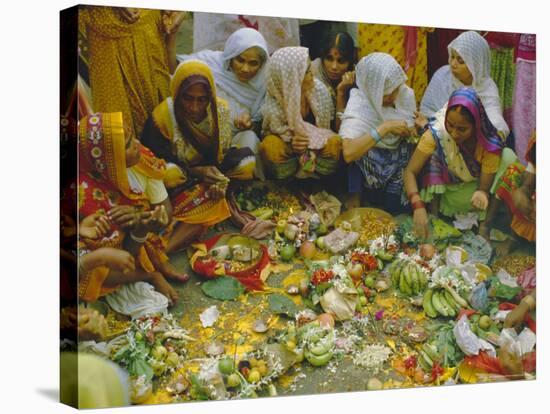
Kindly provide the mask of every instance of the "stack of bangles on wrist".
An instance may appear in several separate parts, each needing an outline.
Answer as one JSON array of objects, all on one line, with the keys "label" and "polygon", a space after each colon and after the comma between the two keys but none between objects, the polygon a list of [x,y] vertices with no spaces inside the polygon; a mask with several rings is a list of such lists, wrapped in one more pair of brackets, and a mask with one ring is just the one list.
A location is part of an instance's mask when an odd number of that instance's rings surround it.
[{"label": "stack of bangles on wrist", "polygon": [[[408,198],[411,204],[412,209],[415,210],[422,208],[425,208],[425,205],[423,201],[422,201],[418,192],[413,192],[408,194]],[[413,202],[412,199],[415,195],[419,197],[418,198],[417,200]]]},{"label": "stack of bangles on wrist", "polygon": [[145,236],[141,237],[135,235],[131,232],[130,231],[130,236],[133,241],[139,244],[145,243],[148,237],[147,238],[147,233]]}]

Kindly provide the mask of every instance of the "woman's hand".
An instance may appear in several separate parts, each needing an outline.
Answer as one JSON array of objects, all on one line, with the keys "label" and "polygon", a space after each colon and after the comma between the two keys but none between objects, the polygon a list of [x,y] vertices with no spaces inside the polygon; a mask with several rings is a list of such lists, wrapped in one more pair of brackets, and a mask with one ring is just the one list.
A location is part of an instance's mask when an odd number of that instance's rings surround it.
[{"label": "woman's hand", "polygon": [[101,254],[101,260],[105,265],[111,269],[122,272],[124,274],[135,271],[135,260],[133,256],[125,250],[117,249],[109,247],[104,247],[95,251],[99,254]]},{"label": "woman's hand", "polygon": [[418,237],[422,239],[427,239],[429,235],[429,221],[427,212],[425,208],[419,208],[414,210],[413,215],[413,221],[415,232]]},{"label": "woman's hand", "polygon": [[406,137],[410,135],[410,129],[406,121],[402,120],[390,120],[383,123],[379,129],[380,134],[384,138],[386,135],[391,134],[401,137]]},{"label": "woman's hand", "polygon": [[305,136],[298,135],[294,135],[292,138],[291,145],[294,152],[300,154],[304,152],[305,152],[308,147],[309,143],[309,137]]},{"label": "woman's hand", "polygon": [[111,227],[109,220],[106,216],[100,213],[95,213],[88,216],[82,220],[79,226],[78,231],[80,236],[91,239],[98,239],[103,237],[107,235]]},{"label": "woman's hand", "polygon": [[486,191],[478,190],[476,191],[475,191],[471,199],[471,203],[474,208],[481,210],[486,210],[489,204],[489,197]]},{"label": "woman's hand", "polygon": [[245,111],[241,113],[234,119],[234,124],[237,129],[242,130],[247,130],[251,128],[252,126],[252,122],[250,114],[248,111]]},{"label": "woman's hand", "polygon": [[130,24],[134,23],[139,20],[140,14],[140,13],[139,9],[123,7],[119,8],[118,9],[119,15],[121,19],[125,22]]},{"label": "woman's hand", "polygon": [[424,114],[420,112],[416,111],[415,114],[415,126],[418,132],[422,131],[426,126],[428,124],[428,120]]},{"label": "woman's hand", "polygon": [[229,182],[229,180],[217,167],[211,166],[202,166],[200,167],[195,167],[191,170],[194,174],[202,178],[203,181],[207,184],[214,184],[220,182]]},{"label": "woman's hand", "polygon": [[344,73],[344,74],[342,78],[336,89],[337,94],[345,94],[351,88],[352,88],[355,83],[355,71],[351,71]]},{"label": "woman's hand", "polygon": [[227,187],[227,183],[223,182],[218,182],[218,183],[211,185],[208,189],[208,195],[210,199],[214,200],[218,200],[224,198],[226,193]]},{"label": "woman's hand", "polygon": [[528,304],[521,302],[516,307],[507,314],[503,324],[503,328],[514,328],[520,325],[524,320],[529,310]]},{"label": "woman's hand", "polygon": [[187,16],[187,12],[177,11],[162,11],[162,22],[164,27],[164,31],[166,35],[172,35],[177,33],[183,22]]},{"label": "woman's hand", "polygon": [[153,211],[142,213],[141,218],[140,224],[149,229],[153,231],[165,227],[169,224],[169,219],[168,214],[164,205],[157,205]]},{"label": "woman's hand", "polygon": [[135,207],[131,206],[115,206],[107,213],[110,220],[114,223],[125,229],[134,227],[134,226],[138,225],[141,218],[141,214]]}]

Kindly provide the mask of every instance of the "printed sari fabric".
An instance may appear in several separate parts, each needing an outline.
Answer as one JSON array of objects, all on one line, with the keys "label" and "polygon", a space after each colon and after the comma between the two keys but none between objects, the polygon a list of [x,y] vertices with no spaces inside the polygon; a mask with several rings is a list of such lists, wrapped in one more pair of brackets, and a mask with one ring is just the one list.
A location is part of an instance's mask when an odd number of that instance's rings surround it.
[{"label": "printed sari fabric", "polygon": [[85,37],[87,44],[82,45],[86,50],[92,96],[92,105],[95,111],[106,112],[122,111],[129,127],[139,136],[148,116],[155,107],[168,96],[170,77],[167,55],[162,27],[161,11],[140,9],[139,19],[133,23],[127,23],[120,18],[117,8],[88,6],[83,8],[79,16],[80,31]]},{"label": "printed sari fabric", "polygon": [[[150,204],[145,193],[138,191],[131,186],[128,179],[128,170],[126,166],[126,152],[125,131],[122,112],[116,113],[99,113],[83,118],[80,122],[79,145],[79,172],[78,187],[72,189],[76,191],[79,221],[94,213],[105,214],[115,206],[130,205],[139,210],[149,210]],[[79,298],[88,301],[92,301],[116,289],[102,287],[109,273],[107,266],[101,266],[79,276]],[[122,248],[125,232],[117,224],[112,224],[110,233],[99,239],[79,238],[80,255],[104,247]],[[154,157],[150,151],[141,145],[139,162],[134,168],[146,176],[156,179],[163,179],[165,172],[165,162]],[[164,261],[168,259],[163,252],[164,248],[163,241],[156,235],[150,233],[145,247],[141,248],[138,257],[138,263],[146,271],[151,272],[155,270],[147,251],[155,253],[157,260]]]},{"label": "printed sari fabric", "polygon": [[[512,219],[511,228],[515,233],[529,241],[536,241],[536,223],[528,218],[520,211],[516,207],[513,201],[512,196],[513,192],[522,185],[523,176],[525,172],[526,168],[514,153],[512,158],[509,162],[503,173],[496,182],[494,191],[497,197],[506,203],[512,215]],[[528,162],[534,166],[536,163],[535,159],[536,137],[534,135],[530,141],[527,153]],[[533,201],[535,198],[535,194],[533,194]]]}]

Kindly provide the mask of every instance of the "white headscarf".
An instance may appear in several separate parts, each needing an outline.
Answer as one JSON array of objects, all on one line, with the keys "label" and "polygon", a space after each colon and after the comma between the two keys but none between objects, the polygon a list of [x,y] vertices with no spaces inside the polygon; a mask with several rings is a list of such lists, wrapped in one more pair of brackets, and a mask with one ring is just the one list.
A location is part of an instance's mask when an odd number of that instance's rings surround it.
[{"label": "white headscarf", "polygon": [[[357,138],[367,133],[384,122],[390,120],[406,120],[412,127],[416,108],[414,91],[405,84],[407,76],[396,60],[389,54],[376,52],[363,57],[356,67],[356,81],[358,88],[353,89],[350,94],[350,98],[343,116],[339,134],[344,138]],[[399,144],[400,137],[388,135],[375,146],[382,148],[395,149]],[[383,96],[392,93],[396,88],[400,88],[394,104],[390,107],[383,106]]]},{"label": "white headscarf", "polygon": [[308,93],[306,97],[316,121],[316,126],[304,121],[301,115],[301,97],[302,83],[308,68],[309,53],[306,47],[286,47],[278,50],[273,54],[270,60],[267,73],[267,93],[264,105],[262,109],[263,117],[263,135],[274,134],[289,142],[295,134],[310,137],[309,148],[314,150],[323,148],[329,138],[337,134],[329,129],[332,116],[332,101],[329,93],[324,84],[314,77],[314,87]]},{"label": "white headscarf", "polygon": [[[268,57],[268,48],[265,40],[261,33],[251,28],[243,28],[236,31],[227,39],[223,52],[219,51],[204,50],[191,55],[177,55],[178,60],[183,61],[191,59],[198,59],[203,61],[212,69],[219,95],[229,102],[233,116],[237,116],[243,106],[250,112],[253,121],[258,121],[262,118],[260,111],[265,95],[265,76]],[[264,53],[264,63],[254,78],[247,82],[240,81],[230,68],[230,60],[253,47],[259,47]]]},{"label": "white headscarf", "polygon": [[451,51],[455,51],[463,60],[471,73],[473,79],[471,87],[475,89],[485,108],[489,118],[495,127],[501,132],[508,136],[509,129],[502,115],[502,108],[498,88],[490,76],[491,63],[490,48],[488,43],[481,35],[474,31],[469,31],[461,34],[448,44],[449,64],[437,70],[430,82],[421,103],[421,110],[428,118],[445,107],[452,92],[461,87],[467,86],[454,77],[450,69],[451,57]]}]

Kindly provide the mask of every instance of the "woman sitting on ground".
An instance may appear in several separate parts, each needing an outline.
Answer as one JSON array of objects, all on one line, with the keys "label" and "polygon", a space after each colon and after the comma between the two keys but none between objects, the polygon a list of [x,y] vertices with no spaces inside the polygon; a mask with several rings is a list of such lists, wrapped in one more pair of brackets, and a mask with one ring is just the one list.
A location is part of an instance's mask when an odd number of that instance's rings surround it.
[{"label": "woman sitting on ground", "polygon": [[[481,219],[485,219],[485,215],[490,203],[489,192],[499,166],[504,143],[495,126],[491,123],[479,98],[473,88],[460,88],[452,94],[445,109],[437,114],[422,137],[404,173],[405,190],[413,208],[413,217],[417,234],[421,237],[428,237],[428,213],[424,203],[430,203],[431,214],[441,213],[450,217],[472,211],[477,211]],[[479,232],[487,238],[490,230],[482,225]],[[417,180],[420,176],[420,193]]]}]

